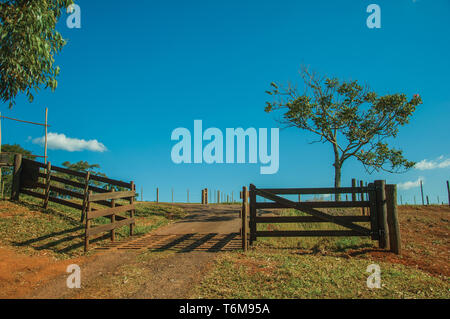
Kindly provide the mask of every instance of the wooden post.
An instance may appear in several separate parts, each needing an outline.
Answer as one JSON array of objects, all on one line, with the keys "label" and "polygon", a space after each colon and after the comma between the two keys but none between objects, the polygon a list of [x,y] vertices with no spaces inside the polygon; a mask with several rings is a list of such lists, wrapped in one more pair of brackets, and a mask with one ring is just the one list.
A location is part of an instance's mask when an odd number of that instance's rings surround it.
[{"label": "wooden post", "polygon": [[242,223],[241,233],[242,243],[242,248],[244,252],[246,252],[248,248],[248,223],[247,219],[248,213],[248,198],[247,193],[248,195],[247,187],[244,186],[242,192],[243,196],[242,203],[242,215],[241,213]]},{"label": "wooden post", "polygon": [[420,182],[421,195],[422,201],[422,205],[425,205],[424,200],[423,185],[423,183],[421,179]]},{"label": "wooden post", "polygon": [[46,176],[45,187],[46,185],[45,192],[45,196],[44,200],[43,207],[45,210],[48,206],[48,204],[50,192],[51,172],[51,163],[49,162],[47,162],[46,172]]},{"label": "wooden post", "polygon": [[390,248],[393,253],[400,255],[401,253],[401,241],[399,224],[398,220],[397,199],[397,185],[386,185],[387,214],[387,218],[389,230],[389,238]]},{"label": "wooden post", "polygon": [[209,203],[208,200],[208,188],[205,188],[205,204],[207,205]]},{"label": "wooden post", "polygon": [[218,189],[217,194],[217,202],[219,205],[220,201],[220,192]]},{"label": "wooden post", "polygon": [[301,202],[301,194],[298,194],[298,202]]},{"label": "wooden post", "polygon": [[[360,196],[361,201],[365,201],[365,196],[363,191],[361,191]],[[362,207],[361,210],[362,215],[365,216],[366,214],[366,208],[364,207]],[[360,188],[362,189],[364,186],[364,182],[361,180],[359,184]]]},{"label": "wooden post", "polygon": [[173,187],[171,191],[172,193],[172,204],[174,201],[174,192]]},{"label": "wooden post", "polygon": [[448,203],[450,207],[450,188],[449,181],[447,181],[446,184],[447,184],[448,198]]},{"label": "wooden post", "polygon": [[91,222],[89,214],[91,211],[91,203],[89,200],[89,196],[92,195],[92,191],[89,191],[88,195],[87,208],[86,218],[85,229],[85,238],[84,251],[87,252],[89,248],[89,240],[88,231],[90,227]]},{"label": "wooden post", "polygon": [[[352,186],[352,188],[356,188],[357,185],[356,180],[354,177],[351,182]],[[356,201],[356,193],[354,192],[352,192],[352,200],[353,202]]]},{"label": "wooden post", "polygon": [[234,193],[232,190],[231,198],[231,202],[234,203]]},{"label": "wooden post", "polygon": [[370,190],[368,192],[368,198],[370,205],[368,212],[369,216],[370,216],[371,232],[371,239],[374,240],[379,240],[380,237],[378,223],[378,213],[377,196],[377,192],[373,189],[375,189],[375,187],[374,183],[371,183],[366,186],[368,186]]},{"label": "wooden post", "polygon": [[204,199],[205,195],[204,197],[205,190],[203,188],[201,191],[201,204],[204,205]]},{"label": "wooden post", "polygon": [[[252,184],[250,184],[250,192],[249,196],[250,202],[250,206],[249,210],[250,214],[250,245],[252,245],[254,240],[255,242],[257,238],[256,235],[257,226],[256,223],[256,205],[255,207],[256,201],[256,193],[255,191],[256,187]],[[246,194],[243,195],[246,196]]]},{"label": "wooden post", "polygon": [[83,222],[86,216],[88,199],[89,189],[90,172],[89,170],[86,174],[85,178],[84,195],[82,206],[81,218],[81,222]]},{"label": "wooden post", "polygon": [[[130,236],[133,236],[135,225],[133,222],[131,225],[130,223]],[[133,181],[131,181],[131,190],[133,191],[137,190],[136,189],[135,185]],[[134,218],[135,212],[134,208],[133,210],[130,210],[130,218]],[[134,196],[130,198],[130,204],[134,204]]]},{"label": "wooden post", "polygon": [[427,194],[426,198],[427,206],[429,206],[429,198]]},{"label": "wooden post", "polygon": [[11,199],[14,200],[19,200],[20,190],[20,177],[22,169],[22,154],[16,154],[14,158],[14,163],[12,181]]},{"label": "wooden post", "polygon": [[156,188],[156,203],[159,203],[159,188]]},{"label": "wooden post", "polygon": [[387,206],[386,199],[385,180],[376,180],[375,183],[377,194],[378,218],[378,225],[380,234],[379,243],[379,247],[383,249],[389,249],[388,244],[389,246],[389,230],[387,222]]},{"label": "wooden post", "polygon": [[[115,240],[115,229],[110,230],[111,240],[113,243]],[[114,212],[110,217],[111,224],[114,224],[116,220]],[[115,205],[115,200],[113,199],[111,199],[111,208],[113,208],[117,205]],[[111,192],[115,192],[115,189],[113,188],[111,188]]]}]

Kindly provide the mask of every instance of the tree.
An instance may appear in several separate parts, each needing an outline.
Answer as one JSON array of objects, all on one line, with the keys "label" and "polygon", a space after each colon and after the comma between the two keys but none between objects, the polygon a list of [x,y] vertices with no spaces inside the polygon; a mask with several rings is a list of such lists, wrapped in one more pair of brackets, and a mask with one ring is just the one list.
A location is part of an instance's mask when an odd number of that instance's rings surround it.
[{"label": "tree", "polygon": [[16,96],[20,93],[25,93],[31,103],[34,98],[30,90],[38,91],[43,84],[46,88],[50,87],[54,91],[57,86],[56,78],[60,71],[59,67],[54,65],[54,57],[66,43],[55,27],[62,10],[73,4],[73,0],[0,0],[0,97],[3,102],[8,103],[10,108],[14,105]]},{"label": "tree", "polygon": [[302,68],[301,75],[306,88],[302,94],[289,83],[285,88],[272,82],[270,91],[265,92],[274,97],[272,102],[266,102],[265,112],[272,112],[281,109],[284,113],[280,122],[287,127],[295,127],[309,131],[319,136],[319,140],[314,142],[328,143],[332,146],[334,157],[333,165],[335,172],[334,185],[339,188],[341,184],[341,173],[344,162],[350,158],[355,158],[364,165],[364,169],[370,173],[381,170],[393,173],[397,173],[412,168],[416,164],[404,158],[402,151],[389,147],[386,140],[397,137],[399,127],[408,123],[417,106],[423,103],[420,96],[416,94],[409,101],[405,94],[398,93],[379,96],[367,86],[362,86],[356,81],[348,81],[320,76],[306,68]]}]

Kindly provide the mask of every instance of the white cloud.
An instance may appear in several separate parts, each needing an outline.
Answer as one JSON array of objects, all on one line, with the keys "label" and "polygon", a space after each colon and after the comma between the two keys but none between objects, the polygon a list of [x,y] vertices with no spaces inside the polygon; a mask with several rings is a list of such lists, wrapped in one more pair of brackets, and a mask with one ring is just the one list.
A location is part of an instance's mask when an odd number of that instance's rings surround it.
[{"label": "white cloud", "polygon": [[[86,150],[96,152],[103,152],[107,150],[104,144],[101,143],[96,140],[88,140],[73,138],[66,137],[65,134],[53,133],[48,133],[47,140],[47,144],[49,149],[56,150],[63,150],[71,152],[80,151]],[[40,137],[32,140],[34,144],[44,145],[45,141],[45,137]]]},{"label": "white cloud", "polygon": [[424,183],[424,179],[423,177],[419,177],[416,181],[409,181],[402,183],[397,184],[398,189],[401,190],[407,190],[413,188],[420,187],[420,182],[421,180],[423,184]]},{"label": "white cloud", "polygon": [[419,162],[415,165],[415,168],[421,170],[430,170],[434,169],[450,167],[450,158],[446,158],[442,155],[435,160],[429,160],[425,159]]}]

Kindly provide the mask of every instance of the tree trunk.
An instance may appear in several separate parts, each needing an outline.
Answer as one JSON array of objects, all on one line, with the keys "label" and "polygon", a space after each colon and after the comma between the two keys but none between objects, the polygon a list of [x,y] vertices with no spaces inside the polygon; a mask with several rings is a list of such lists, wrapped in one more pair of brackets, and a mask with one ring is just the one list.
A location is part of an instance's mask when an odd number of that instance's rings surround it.
[{"label": "tree trunk", "polygon": [[[334,149],[335,159],[335,161],[333,165],[335,169],[335,180],[334,186],[335,188],[339,188],[341,185],[341,171],[342,165],[339,157],[339,153],[338,148],[334,145],[333,144]],[[340,201],[340,194],[335,194],[335,199],[336,201]]]}]

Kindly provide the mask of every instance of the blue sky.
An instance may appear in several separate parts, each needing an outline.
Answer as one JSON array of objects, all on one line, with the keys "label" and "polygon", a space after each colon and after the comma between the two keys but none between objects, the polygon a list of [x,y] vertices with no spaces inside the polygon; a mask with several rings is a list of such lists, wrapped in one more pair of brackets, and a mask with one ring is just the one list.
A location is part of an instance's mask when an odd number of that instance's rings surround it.
[{"label": "blue sky", "polygon": [[[301,84],[298,72],[302,63],[323,74],[366,82],[380,94],[403,92],[410,96],[419,92],[424,102],[417,110],[410,124],[402,129],[392,144],[403,149],[409,159],[419,162],[426,159],[424,170],[414,169],[405,174],[393,175],[383,173],[368,175],[359,163],[352,161],[345,163],[343,171],[343,184],[348,185],[352,177],[365,180],[385,179],[390,183],[407,183],[423,178],[425,190],[431,201],[447,201],[445,183],[449,178],[449,157],[448,120],[450,116],[449,59],[450,4],[449,0],[293,1],[139,1],[121,2],[80,0],[82,29],[68,29],[64,14],[57,28],[69,42],[56,59],[61,71],[58,89],[53,93],[48,90],[40,91],[31,105],[21,96],[10,111],[6,104],[1,106],[2,115],[34,121],[43,121],[45,107],[49,108],[50,132],[64,134],[69,138],[96,140],[108,149],[102,153],[100,144],[91,143],[92,149],[83,151],[49,150],[49,159],[55,165],[82,160],[100,164],[103,171],[113,178],[135,181],[139,190],[143,187],[145,200],[155,200],[155,187],[160,187],[160,200],[170,201],[172,187],[177,201],[186,200],[186,189],[190,189],[191,201],[200,199],[200,189],[205,188],[236,194],[242,186],[252,183],[260,187],[298,187],[331,186],[333,182],[332,151],[330,145],[310,144],[314,136],[294,128],[280,131],[280,168],[276,175],[263,175],[259,173],[260,164],[173,164],[170,155],[172,146],[171,133],[177,127],[193,128],[193,120],[202,119],[204,128],[277,127],[276,116],[264,112],[264,106],[269,97],[265,93],[272,81],[283,83],[290,81]],[[43,134],[42,128],[2,120],[2,143],[18,143],[37,154],[43,154],[42,147],[31,142]],[[381,29],[368,29],[366,7],[374,2],[381,7]],[[400,190],[404,202],[412,202],[414,194],[419,199],[418,187]]]}]

